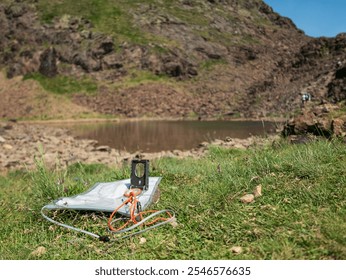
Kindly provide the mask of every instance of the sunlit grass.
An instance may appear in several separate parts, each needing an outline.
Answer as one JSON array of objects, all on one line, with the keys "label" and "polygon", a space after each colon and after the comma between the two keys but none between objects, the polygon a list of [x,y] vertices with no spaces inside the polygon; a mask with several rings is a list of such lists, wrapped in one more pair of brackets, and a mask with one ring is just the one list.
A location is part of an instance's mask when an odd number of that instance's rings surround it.
[{"label": "sunlit grass", "polygon": [[24,80],[29,79],[37,80],[40,84],[46,91],[58,94],[84,93],[95,93],[97,90],[97,83],[89,79],[78,79],[71,77],[59,75],[55,77],[51,78],[46,77],[39,73],[31,73],[24,76]]},{"label": "sunlit grass", "polygon": [[143,31],[136,23],[130,9],[136,5],[138,1],[127,1],[105,0],[90,0],[70,1],[64,0],[60,1],[54,0],[50,1],[44,0],[39,0],[38,5],[41,17],[44,22],[52,22],[53,19],[67,14],[73,16],[82,17],[90,20],[93,24],[95,30],[113,35],[118,42],[127,41],[139,44],[147,44],[150,40],[160,41],[160,38]]},{"label": "sunlit grass", "polygon": [[[52,225],[41,217],[40,208],[54,199],[79,193],[89,188],[96,182],[117,180],[130,177],[129,167],[112,168],[101,165],[76,164],[64,169],[48,169],[42,161],[38,160],[36,171],[16,172],[0,177],[1,213],[2,225],[0,229],[1,255],[3,259],[219,259],[346,259],[346,146],[338,141],[319,141],[304,145],[289,145],[282,143],[263,148],[252,148],[246,151],[211,147],[208,155],[200,159],[186,159],[182,160],[165,158],[151,162],[151,176],[163,176],[160,186],[161,197],[158,203],[150,207],[154,209],[172,208],[177,214],[178,228],[168,225],[129,239],[107,243]],[[107,214],[68,212],[56,212],[54,217],[60,221],[102,234],[107,234]],[[263,195],[250,204],[244,204],[239,201],[240,196],[252,192],[257,185],[262,185]],[[40,245],[47,249],[41,256],[32,254]],[[244,250],[239,254],[234,254],[230,249],[234,246],[241,246]],[[147,241],[141,245],[139,237],[145,237]]]}]

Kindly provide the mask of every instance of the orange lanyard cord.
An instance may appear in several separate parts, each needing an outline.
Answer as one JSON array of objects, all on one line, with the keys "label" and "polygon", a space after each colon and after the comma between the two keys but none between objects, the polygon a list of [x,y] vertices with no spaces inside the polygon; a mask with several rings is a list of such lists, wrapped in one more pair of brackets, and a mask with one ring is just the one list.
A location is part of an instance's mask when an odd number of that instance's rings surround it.
[{"label": "orange lanyard cord", "polygon": [[[124,201],[121,205],[114,210],[108,220],[108,226],[111,232],[118,232],[122,230],[126,227],[132,222],[133,224],[137,224],[138,222],[137,218],[140,217],[140,220],[143,220],[144,216],[149,213],[155,213],[159,211],[155,210],[150,210],[136,214],[138,200],[137,197],[141,192],[141,190],[139,189],[134,189],[134,191],[130,190],[130,191],[124,194],[128,199]],[[130,217],[125,224],[115,229],[112,225],[113,218],[116,213],[124,206],[129,203],[131,203],[130,210]],[[159,221],[167,221],[172,218],[171,212],[167,211],[166,212],[169,217],[170,218],[159,217],[150,222],[142,224],[144,225],[142,226],[149,226],[154,224],[158,222]]]}]

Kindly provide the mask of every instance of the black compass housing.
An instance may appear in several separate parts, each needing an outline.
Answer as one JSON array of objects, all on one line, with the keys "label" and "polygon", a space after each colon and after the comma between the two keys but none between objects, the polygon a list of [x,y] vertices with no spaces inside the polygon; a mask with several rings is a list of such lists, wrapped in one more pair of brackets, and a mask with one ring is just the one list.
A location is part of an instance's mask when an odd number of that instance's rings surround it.
[{"label": "black compass housing", "polygon": [[147,190],[149,185],[149,160],[135,160],[137,159],[131,161],[131,187],[135,188],[139,188],[143,190]]}]

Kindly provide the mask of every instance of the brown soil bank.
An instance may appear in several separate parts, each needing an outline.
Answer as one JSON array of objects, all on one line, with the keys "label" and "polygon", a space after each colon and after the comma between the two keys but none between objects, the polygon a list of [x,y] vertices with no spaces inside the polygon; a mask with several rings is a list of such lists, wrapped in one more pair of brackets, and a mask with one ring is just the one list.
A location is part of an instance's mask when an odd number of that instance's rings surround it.
[{"label": "brown soil bank", "polygon": [[45,91],[37,82],[30,80],[23,81],[22,77],[17,77],[10,79],[6,78],[4,74],[0,72],[0,118],[15,119],[58,119],[79,118],[84,115],[88,115],[92,116],[92,111],[89,109],[73,103],[65,97],[63,96],[54,95]]}]

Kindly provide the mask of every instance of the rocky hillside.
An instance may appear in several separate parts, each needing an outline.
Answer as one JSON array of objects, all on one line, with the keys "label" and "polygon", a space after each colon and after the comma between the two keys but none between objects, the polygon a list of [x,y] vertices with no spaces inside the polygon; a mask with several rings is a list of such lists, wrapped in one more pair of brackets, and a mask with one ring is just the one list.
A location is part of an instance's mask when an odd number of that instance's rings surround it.
[{"label": "rocky hillside", "polygon": [[[54,97],[66,95],[64,100],[82,112],[129,117],[157,116],[162,117],[267,117],[283,116],[300,109],[300,91],[310,91],[315,102],[327,100],[336,104],[345,100],[346,34],[341,34],[335,38],[310,38],[297,28],[291,20],[280,16],[261,0],[179,0],[175,1],[153,0],[130,1],[124,0],[82,0],[78,1],[58,0],[4,0],[0,6],[0,64],[7,78],[0,81],[7,90],[1,90],[0,118],[38,118],[50,114],[52,108],[44,112],[44,104],[51,95],[39,94],[31,101],[25,101],[27,93],[18,81],[15,86],[4,86],[14,78],[33,79],[41,84],[40,92],[52,92]],[[43,109],[38,112],[33,102],[39,103]],[[11,100],[11,106],[4,100]]]}]

